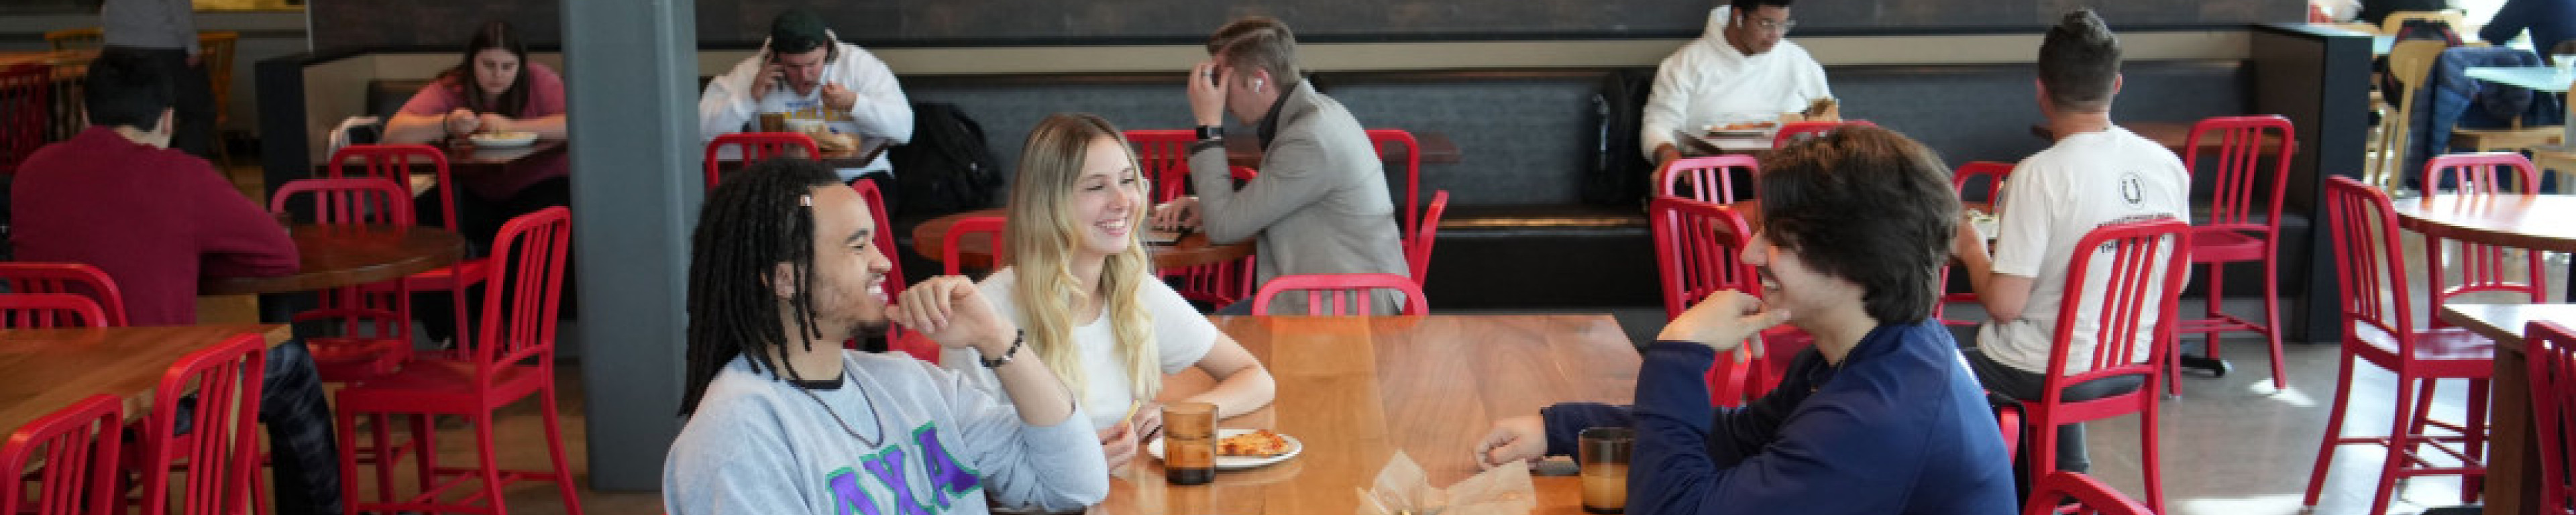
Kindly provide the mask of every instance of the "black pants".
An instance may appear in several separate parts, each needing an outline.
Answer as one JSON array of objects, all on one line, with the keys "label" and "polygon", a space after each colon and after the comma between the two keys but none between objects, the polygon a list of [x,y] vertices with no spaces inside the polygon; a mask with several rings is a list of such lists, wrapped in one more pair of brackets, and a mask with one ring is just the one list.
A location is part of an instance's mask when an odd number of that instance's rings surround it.
[{"label": "black pants", "polygon": [[216,106],[207,72],[202,65],[192,66],[187,63],[189,55],[185,49],[163,49],[128,47],[109,47],[106,51],[122,52],[142,56],[162,71],[164,75],[175,79],[171,147],[202,158],[213,159]]},{"label": "black pants", "polygon": [[[1962,352],[1971,371],[1988,391],[2026,403],[2038,403],[2044,390],[2044,374],[2026,371],[1999,363],[1986,355],[1981,349],[1972,345],[1963,347]],[[2068,424],[2057,428],[2056,469],[2081,473],[2089,470],[2083,427],[2079,424]],[[2062,399],[2071,402],[2087,401],[2135,391],[2144,384],[2144,377],[2123,376],[2107,378],[2070,386],[2063,391]],[[1954,332],[1967,332],[1966,336],[1957,338],[1961,342],[1975,342],[1975,326],[1953,327]],[[2019,455],[2030,455],[2026,448]]]},{"label": "black pants", "polygon": [[[469,243],[469,256],[485,256],[494,243],[501,226],[514,218],[552,206],[568,206],[570,202],[569,178],[557,178],[538,182],[523,188],[508,198],[497,200],[487,199],[468,191],[455,192],[458,231]],[[457,301],[453,292],[414,292],[412,305],[417,327],[433,341],[449,339],[460,329],[456,324]],[[447,191],[434,187],[415,199],[416,215],[422,225],[444,224],[444,199],[450,198]],[[569,318],[577,315],[576,295],[566,294],[560,297],[560,316]],[[568,255],[562,289],[566,292],[575,291],[575,278]],[[466,291],[466,303],[478,302],[484,289],[477,286]],[[473,310],[467,309],[468,324],[473,323]]]}]

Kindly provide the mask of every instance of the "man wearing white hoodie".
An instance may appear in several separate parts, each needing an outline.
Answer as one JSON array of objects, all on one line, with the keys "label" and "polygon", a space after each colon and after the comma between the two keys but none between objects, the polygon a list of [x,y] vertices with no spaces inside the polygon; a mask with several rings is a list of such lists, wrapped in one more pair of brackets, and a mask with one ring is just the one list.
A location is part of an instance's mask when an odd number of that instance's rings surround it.
[{"label": "man wearing white hoodie", "polygon": [[1822,67],[1799,45],[1784,40],[1785,33],[1796,24],[1790,17],[1792,0],[1730,0],[1731,5],[1713,8],[1704,36],[1674,52],[1660,64],[1652,92],[1641,114],[1643,153],[1654,162],[1673,157],[1676,130],[1693,130],[1737,117],[1771,121],[1781,113],[1803,111],[1813,99],[1832,97]]},{"label": "man wearing white hoodie", "polygon": [[[702,142],[711,141],[719,135],[748,130],[747,124],[759,113],[784,113],[790,119],[821,120],[835,133],[856,135],[864,140],[888,140],[894,144],[909,143],[914,127],[912,110],[892,71],[881,60],[855,45],[839,41],[817,14],[797,7],[775,17],[770,35],[759,52],[708,83],[701,99]],[[883,154],[863,168],[836,170],[836,174],[846,183],[868,173],[893,173]]]}]

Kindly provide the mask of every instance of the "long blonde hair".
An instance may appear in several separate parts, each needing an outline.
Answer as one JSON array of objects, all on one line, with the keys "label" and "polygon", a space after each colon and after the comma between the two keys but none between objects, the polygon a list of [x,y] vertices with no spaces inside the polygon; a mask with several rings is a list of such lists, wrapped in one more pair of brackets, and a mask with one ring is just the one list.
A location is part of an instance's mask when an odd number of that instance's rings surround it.
[{"label": "long blonde hair", "polygon": [[[1115,141],[1132,169],[1138,161],[1123,134],[1104,119],[1085,113],[1058,113],[1039,122],[1026,141],[1010,193],[1005,233],[1006,251],[1018,277],[1011,296],[1020,311],[1029,344],[1041,360],[1076,393],[1078,399],[1088,395],[1088,380],[1071,334],[1080,323],[1071,310],[1086,296],[1099,295],[1115,341],[1115,353],[1137,398],[1149,399],[1158,394],[1162,381],[1152,317],[1140,303],[1138,290],[1146,281],[1154,281],[1150,259],[1133,231],[1121,251],[1106,257],[1094,292],[1081,292],[1069,262],[1079,234],[1087,222],[1075,220],[1070,200],[1092,144],[1104,138]],[[1144,228],[1146,209],[1133,210],[1129,227]],[[1150,188],[1141,176],[1133,185],[1140,205]]]}]

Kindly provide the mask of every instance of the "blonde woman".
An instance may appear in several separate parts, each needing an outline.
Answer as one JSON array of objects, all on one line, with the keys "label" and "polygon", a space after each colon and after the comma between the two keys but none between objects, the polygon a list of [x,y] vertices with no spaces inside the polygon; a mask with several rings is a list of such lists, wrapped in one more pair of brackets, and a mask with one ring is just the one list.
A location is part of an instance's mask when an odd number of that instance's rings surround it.
[{"label": "blonde woman", "polygon": [[[1030,350],[1071,387],[1099,436],[1111,470],[1134,458],[1139,438],[1159,428],[1159,410],[1150,405],[1130,411],[1130,407],[1156,399],[1165,376],[1195,366],[1217,380],[1215,386],[1186,400],[1216,404],[1221,419],[1258,409],[1273,400],[1274,382],[1267,370],[1235,341],[1220,332],[1152,272],[1150,259],[1134,231],[1145,225],[1147,183],[1127,142],[1109,122],[1089,114],[1056,114],[1040,122],[1028,138],[1010,194],[1005,242],[1007,266],[977,285],[994,307],[1024,330]],[[988,387],[996,383],[974,350],[951,348],[940,362]]]}]

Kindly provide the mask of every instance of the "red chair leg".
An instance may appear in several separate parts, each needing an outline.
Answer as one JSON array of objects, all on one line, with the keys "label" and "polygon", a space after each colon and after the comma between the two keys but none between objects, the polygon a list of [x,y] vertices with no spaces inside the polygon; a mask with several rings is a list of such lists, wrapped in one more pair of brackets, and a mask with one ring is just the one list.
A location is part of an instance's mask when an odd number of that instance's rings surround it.
[{"label": "red chair leg", "polygon": [[2275,387],[2276,391],[2286,390],[2286,375],[2283,354],[2283,345],[2280,333],[2282,328],[2279,308],[2280,298],[2278,287],[2280,283],[2277,264],[2277,257],[2266,257],[2265,264],[2264,296],[2265,326],[2263,332],[2268,344]]},{"label": "red chair leg", "polygon": [[351,512],[355,512],[355,502],[359,499],[358,482],[358,466],[356,458],[357,431],[355,425],[357,414],[345,410],[339,412],[335,418],[338,432],[337,436],[342,452],[338,453],[343,477],[341,484],[343,491],[343,497]]},{"label": "red chair leg", "polygon": [[436,439],[434,414],[416,413],[408,416],[412,437],[411,442],[406,446],[410,452],[415,454],[417,480],[421,492],[428,492],[434,490],[437,484],[435,443]]},{"label": "red chair leg", "polygon": [[555,481],[562,496],[567,515],[583,515],[574,483],[574,479],[567,464],[565,445],[560,431],[555,390],[550,385],[541,392],[544,429],[549,448]]},{"label": "red chair leg", "polygon": [[[2207,291],[2208,299],[2205,307],[2206,317],[2226,323],[2223,301],[2224,286],[2224,263],[2209,263],[2210,279]],[[2205,334],[2205,357],[2214,360],[2221,359],[2221,347],[2219,343],[2220,336],[2224,331],[2213,330]]]},{"label": "red chair leg", "polygon": [[2158,433],[2159,421],[2159,409],[2151,407],[2142,413],[2141,422],[2142,445],[2144,452],[2141,458],[2144,486],[2147,495],[2146,502],[2153,513],[2165,513],[2164,496],[2161,478],[2161,457]]},{"label": "red chair leg", "polygon": [[2411,426],[2420,427],[2423,423],[2420,412],[2412,413],[2415,379],[2401,375],[2396,382],[2396,396],[2397,400],[2389,439],[2390,445],[2383,459],[2382,467],[2374,491],[2372,505],[2367,514],[2384,514],[2392,498],[2400,470],[2407,461],[2414,440],[2405,431]]},{"label": "red chair leg", "polygon": [[503,492],[505,491],[497,461],[497,453],[492,415],[488,412],[472,414],[478,457],[480,468],[480,478],[484,484],[484,496],[488,501],[491,512],[495,514],[507,514]]},{"label": "red chair leg", "polygon": [[2318,502],[2327,473],[2341,437],[2341,429],[2345,418],[2351,386],[2355,358],[2347,351],[2340,355],[2336,386],[2323,436],[2320,440],[2319,449],[2314,462],[2310,479],[2302,500],[2302,506],[2314,507]]}]

